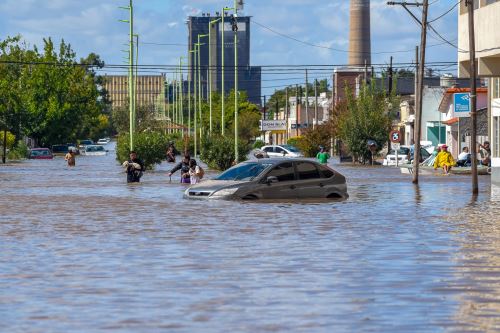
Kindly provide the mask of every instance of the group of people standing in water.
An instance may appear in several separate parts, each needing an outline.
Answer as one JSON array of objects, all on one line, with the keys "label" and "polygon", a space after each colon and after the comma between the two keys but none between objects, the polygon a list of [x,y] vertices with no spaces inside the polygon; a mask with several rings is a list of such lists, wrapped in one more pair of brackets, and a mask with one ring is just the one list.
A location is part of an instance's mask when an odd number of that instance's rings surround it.
[{"label": "group of people standing in water", "polygon": [[[181,162],[177,163],[168,173],[169,178],[176,172],[180,170],[181,179],[180,182],[186,184],[198,184],[204,175],[204,169],[197,165],[196,160],[192,158],[188,153],[185,153]],[[129,160],[123,163],[122,166],[126,168],[127,176],[127,182],[132,183],[139,182],[145,170],[144,162],[138,158],[136,152],[130,151]],[[175,163],[177,154],[179,153],[175,148],[175,146],[171,143],[167,149],[166,154],[166,159],[168,163]]]}]

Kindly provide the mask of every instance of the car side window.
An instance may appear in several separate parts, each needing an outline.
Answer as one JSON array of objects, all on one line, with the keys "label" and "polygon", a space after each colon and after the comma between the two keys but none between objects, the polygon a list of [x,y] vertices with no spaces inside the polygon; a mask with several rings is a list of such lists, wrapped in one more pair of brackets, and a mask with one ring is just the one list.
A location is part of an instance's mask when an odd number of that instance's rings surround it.
[{"label": "car side window", "polygon": [[290,181],[295,180],[295,171],[292,162],[285,162],[287,163],[282,163],[276,166],[268,173],[267,177],[273,176],[277,178],[279,182]]},{"label": "car side window", "polygon": [[264,150],[266,152],[273,152],[273,147],[265,147]]},{"label": "car side window", "polygon": [[275,152],[278,153],[282,154],[282,153],[286,151],[280,147],[275,147]]},{"label": "car side window", "polygon": [[300,180],[315,179],[321,178],[320,174],[318,170],[314,164],[307,162],[298,162],[297,165],[297,169],[298,175]]},{"label": "car side window", "polygon": [[321,173],[323,178],[332,178],[330,177],[334,176],[334,172],[328,168],[324,166],[322,166],[320,167],[320,171]]}]

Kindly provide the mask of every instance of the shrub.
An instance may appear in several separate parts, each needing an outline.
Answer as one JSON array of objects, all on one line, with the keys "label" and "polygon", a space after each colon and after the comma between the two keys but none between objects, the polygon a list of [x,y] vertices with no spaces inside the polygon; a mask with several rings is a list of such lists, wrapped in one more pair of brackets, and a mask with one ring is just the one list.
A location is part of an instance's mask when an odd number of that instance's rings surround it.
[{"label": "shrub", "polygon": [[296,147],[303,152],[306,157],[315,157],[319,150],[319,147],[322,146],[328,150],[330,145],[331,139],[331,133],[329,127],[326,125],[319,125],[314,129],[310,128],[305,131],[303,136],[297,141]]},{"label": "shrub", "polygon": [[256,140],[253,145],[254,150],[255,149],[259,149],[261,148],[266,144],[261,140]]},{"label": "shrub", "polygon": [[[137,152],[138,157],[144,161],[146,168],[151,169],[153,168],[155,164],[159,164],[165,159],[165,153],[169,140],[167,136],[158,132],[143,132],[135,134],[134,150]],[[130,147],[129,142],[129,133],[125,133],[118,136],[116,151],[118,161],[121,162],[128,160],[129,158]]]},{"label": "shrub", "polygon": [[26,145],[24,141],[20,140],[15,148],[9,151],[7,158],[11,160],[16,160],[28,158],[29,153],[29,149],[27,145]]},{"label": "shrub", "polygon": [[[221,170],[225,170],[231,167],[234,161],[234,139],[221,136],[211,136],[202,141],[201,160],[205,162],[210,168]],[[250,149],[248,142],[241,140],[238,145],[238,150],[240,162],[246,160]]]},{"label": "shrub", "polygon": [[292,137],[287,140],[287,144],[297,147],[298,147],[298,144],[302,137],[298,136],[296,137]]}]

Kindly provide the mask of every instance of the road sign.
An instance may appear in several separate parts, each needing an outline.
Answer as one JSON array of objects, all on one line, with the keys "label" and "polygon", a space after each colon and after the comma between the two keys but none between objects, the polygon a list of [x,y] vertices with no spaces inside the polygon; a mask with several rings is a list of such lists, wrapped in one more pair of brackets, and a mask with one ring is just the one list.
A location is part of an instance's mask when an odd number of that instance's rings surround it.
[{"label": "road sign", "polygon": [[390,132],[390,141],[393,143],[398,143],[401,141],[400,132],[398,130],[394,130]]},{"label": "road sign", "polygon": [[470,94],[468,93],[455,93],[453,97],[454,113],[454,117],[470,117]]},{"label": "road sign", "polygon": [[264,131],[271,131],[282,130],[286,130],[286,120],[261,120],[261,130]]},{"label": "road sign", "polygon": [[400,143],[396,143],[392,142],[391,145],[391,149],[395,150],[399,150],[400,148]]}]

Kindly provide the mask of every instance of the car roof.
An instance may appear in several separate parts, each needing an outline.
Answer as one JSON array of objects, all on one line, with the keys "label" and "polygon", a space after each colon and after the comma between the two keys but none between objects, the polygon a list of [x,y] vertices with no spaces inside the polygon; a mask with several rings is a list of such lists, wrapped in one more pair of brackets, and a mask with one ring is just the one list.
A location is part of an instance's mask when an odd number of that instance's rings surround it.
[{"label": "car roof", "polygon": [[30,150],[49,150],[49,148],[33,148]]},{"label": "car roof", "polygon": [[307,162],[319,165],[316,161],[308,159],[296,158],[261,158],[263,159],[253,160],[248,160],[242,163],[252,163],[271,164],[278,164],[282,162]]}]

